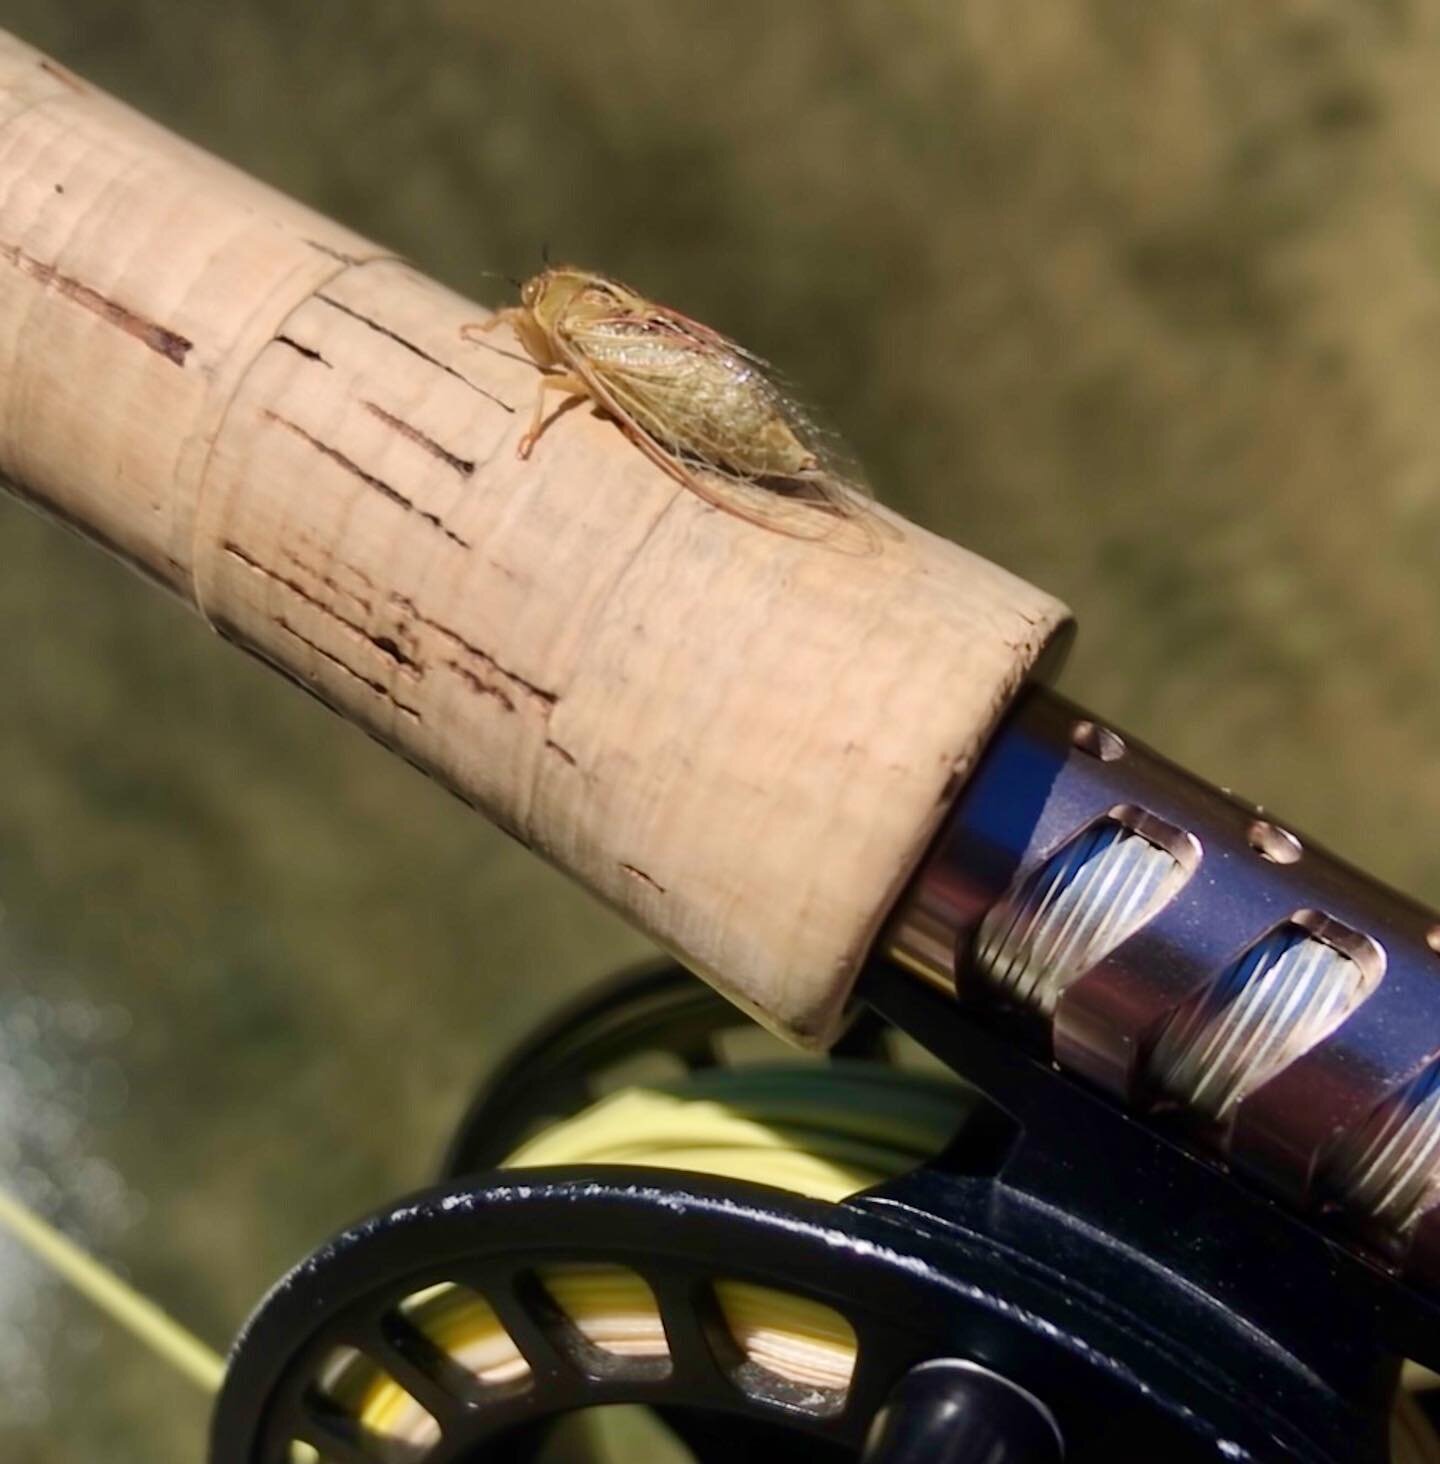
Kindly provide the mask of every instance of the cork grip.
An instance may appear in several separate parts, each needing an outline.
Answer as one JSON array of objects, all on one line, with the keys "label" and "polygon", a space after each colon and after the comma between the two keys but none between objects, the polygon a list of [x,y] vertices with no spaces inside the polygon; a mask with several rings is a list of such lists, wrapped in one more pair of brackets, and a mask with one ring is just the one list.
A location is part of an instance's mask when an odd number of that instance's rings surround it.
[{"label": "cork grip", "polygon": [[898,518],[875,553],[790,538],[710,507],[650,463],[612,422],[589,410],[564,412],[525,462],[515,452],[535,391],[535,369],[504,330],[477,344],[461,332],[487,314],[371,244],[162,131],[19,42],[0,36],[0,471],[15,492],[81,530],[192,604],[221,635],[282,671],[591,889],[769,1026],[809,1046],[833,1039],[867,946],[1004,706],[1066,616],[1059,603],[988,563]]}]

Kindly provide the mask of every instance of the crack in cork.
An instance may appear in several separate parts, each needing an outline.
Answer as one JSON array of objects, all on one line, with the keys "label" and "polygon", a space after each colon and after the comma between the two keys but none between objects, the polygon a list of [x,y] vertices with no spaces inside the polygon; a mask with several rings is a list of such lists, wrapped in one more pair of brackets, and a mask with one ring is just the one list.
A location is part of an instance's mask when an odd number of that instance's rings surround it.
[{"label": "crack in cork", "polygon": [[282,587],[346,631],[364,642],[417,680],[423,677],[425,668],[405,651],[392,636],[374,634],[370,630],[341,614],[298,581],[263,564],[234,542],[228,540],[221,543],[222,552],[259,576]]},{"label": "crack in cork", "polygon": [[662,895],[666,893],[666,889],[644,870],[631,864],[621,862],[619,866],[624,873],[637,881],[649,887]]},{"label": "crack in cork", "polygon": [[[283,544],[279,547],[282,555],[299,570],[316,582],[324,586],[336,595],[352,601],[368,615],[373,614],[374,605],[371,599],[340,583],[330,574],[319,570],[289,546]],[[341,566],[354,575],[368,587],[373,588],[373,583],[360,571],[351,566]]]},{"label": "crack in cork", "polygon": [[275,623],[280,629],[333,665],[343,673],[392,704],[400,712],[418,723],[423,720],[420,711],[399,700],[387,686],[360,672],[343,659],[295,629],[284,616],[276,617]]},{"label": "crack in cork", "polygon": [[[513,693],[521,693],[539,702],[546,723],[561,698],[503,666],[496,658],[440,622],[421,613],[413,600],[399,592],[391,592],[389,600],[414,622],[422,624],[479,666],[449,656],[441,664],[464,682],[475,694],[495,700],[510,714],[519,710]],[[220,544],[221,552],[254,574],[285,589],[329,621],[385,657],[417,681],[425,676],[426,665],[390,635],[375,633],[340,613],[296,578],[263,564],[236,542],[227,539]],[[274,619],[282,630],[371,691],[391,701],[400,711],[419,722],[421,712],[399,700],[388,686],[358,670],[347,661],[297,630],[282,614]],[[373,604],[338,585],[333,579],[315,576],[334,592],[352,598],[368,612]],[[547,736],[543,746],[574,768],[578,760],[563,746]],[[288,550],[290,560],[307,575],[315,575],[314,568]],[[481,671],[487,671],[498,680],[487,678]]]},{"label": "crack in cork", "polygon": [[484,680],[470,668],[453,659],[448,659],[444,664],[453,671],[477,694],[498,700],[509,713],[517,710],[515,703],[504,689]]},{"label": "crack in cork", "polygon": [[314,239],[305,237],[300,241],[318,252],[349,266],[357,266],[369,262],[369,256],[359,256],[341,250]]},{"label": "crack in cork", "polygon": [[0,244],[0,256],[45,288],[50,288],[129,335],[182,369],[194,343],[182,335],[142,316],[90,286],[27,254],[16,245]]},{"label": "crack in cork", "polygon": [[398,344],[411,353],[452,377],[508,413],[514,414],[515,408],[476,383],[454,368],[424,350],[395,331],[358,311],[323,293],[317,293],[313,298],[353,319]]},{"label": "crack in cork", "polygon": [[41,58],[38,63],[40,69],[79,95],[88,95],[88,88],[79,78],[57,63],[48,58]]},{"label": "crack in cork", "polygon": [[362,404],[366,411],[396,432],[448,466],[462,477],[470,477],[475,472],[476,461],[463,458],[451,452],[420,429],[389,412],[372,401],[365,400]]},{"label": "crack in cork", "polygon": [[422,613],[414,601],[405,595],[395,592],[391,599],[418,623],[426,626],[541,703],[547,716],[560,701],[560,695],[537,685],[502,664],[492,655],[463,637],[450,628]]},{"label": "crack in cork", "polygon": [[438,515],[421,508],[410,498],[361,466],[338,449],[312,434],[298,424],[271,409],[263,409],[263,416],[305,441],[313,448],[392,502],[424,520],[460,547],[470,550],[471,544],[451,529]]},{"label": "crack in cork", "polygon": [[273,338],[274,342],[290,349],[311,361],[333,370],[332,364],[317,350],[307,346],[285,334],[280,334]]}]

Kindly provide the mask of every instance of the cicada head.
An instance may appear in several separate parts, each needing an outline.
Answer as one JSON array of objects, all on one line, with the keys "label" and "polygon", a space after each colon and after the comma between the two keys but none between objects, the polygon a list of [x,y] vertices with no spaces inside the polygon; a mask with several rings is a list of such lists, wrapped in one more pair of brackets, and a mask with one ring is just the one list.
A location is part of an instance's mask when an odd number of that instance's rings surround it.
[{"label": "cicada head", "polygon": [[619,284],[593,272],[570,266],[550,266],[526,281],[521,290],[521,301],[543,333],[553,338],[563,321],[574,319],[579,313],[593,316],[620,313],[632,308],[638,297]]}]

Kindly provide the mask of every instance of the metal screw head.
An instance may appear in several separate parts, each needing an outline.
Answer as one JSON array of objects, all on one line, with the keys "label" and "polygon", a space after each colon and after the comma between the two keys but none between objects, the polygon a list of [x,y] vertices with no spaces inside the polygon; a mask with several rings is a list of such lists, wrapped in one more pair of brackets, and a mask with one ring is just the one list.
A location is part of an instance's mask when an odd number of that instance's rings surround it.
[{"label": "metal screw head", "polygon": [[1118,733],[1089,720],[1082,720],[1074,723],[1071,732],[1071,741],[1076,748],[1104,762],[1119,761],[1126,753],[1126,744]]},{"label": "metal screw head", "polygon": [[1298,838],[1288,831],[1264,819],[1257,819],[1248,828],[1248,841],[1251,848],[1271,863],[1286,865],[1297,863],[1303,855],[1303,847]]}]

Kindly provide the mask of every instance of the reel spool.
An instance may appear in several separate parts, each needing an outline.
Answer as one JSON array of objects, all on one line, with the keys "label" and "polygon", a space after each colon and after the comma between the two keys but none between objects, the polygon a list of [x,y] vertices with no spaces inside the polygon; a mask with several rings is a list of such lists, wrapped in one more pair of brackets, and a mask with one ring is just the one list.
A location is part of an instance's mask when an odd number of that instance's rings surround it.
[{"label": "reel spool", "polygon": [[[987,1038],[933,992],[877,967],[865,982],[869,1005],[834,1062],[724,1066],[720,1052],[747,1020],[677,967],[635,975],[572,1008],[520,1049],[485,1088],[458,1129],[440,1185],[380,1212],[326,1244],[277,1286],[240,1337],[216,1413],[210,1464],[522,1464],[588,1458],[575,1415],[617,1404],[646,1405],[669,1445],[626,1443],[624,1458],[732,1462],[739,1457],[1017,1464],[1067,1459],[1094,1464],[1145,1458],[1383,1462],[1396,1363],[1376,1341],[1373,1318],[1333,1275],[1328,1248],[1276,1209],[1030,1059]],[[889,1021],[930,1047],[976,1088],[895,1068]],[[641,1092],[600,1093],[657,1061],[673,1076]],[[1422,1424],[1406,1415],[1408,1459],[1434,1458]]]}]

